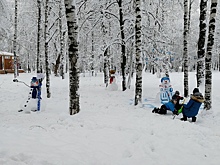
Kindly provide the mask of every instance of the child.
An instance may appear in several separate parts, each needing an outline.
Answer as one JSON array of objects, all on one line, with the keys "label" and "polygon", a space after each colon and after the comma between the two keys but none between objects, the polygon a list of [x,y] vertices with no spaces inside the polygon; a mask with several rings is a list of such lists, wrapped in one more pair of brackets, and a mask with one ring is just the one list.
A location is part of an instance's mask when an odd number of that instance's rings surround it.
[{"label": "child", "polygon": [[179,101],[184,99],[184,98],[180,96],[180,92],[178,91],[176,91],[172,97],[172,98],[175,97],[177,98],[177,103],[175,105],[175,109],[178,110],[180,109],[182,105],[180,105]]},{"label": "child", "polygon": [[204,101],[204,99],[201,93],[200,93],[198,88],[194,88],[193,93],[191,96],[191,97],[188,103],[187,104],[183,104],[183,109],[182,114],[183,112],[183,118],[180,119],[183,121],[187,121],[187,118],[192,118],[192,122],[196,122],[196,116],[198,113],[199,109],[201,105]]},{"label": "child", "polygon": [[152,112],[153,113],[163,114],[167,114],[167,110],[169,110],[173,112],[173,114],[177,114],[177,109],[176,111],[175,106],[177,102],[177,97],[175,96],[173,96],[171,101],[169,101],[169,102],[162,105],[161,108],[154,108]]}]

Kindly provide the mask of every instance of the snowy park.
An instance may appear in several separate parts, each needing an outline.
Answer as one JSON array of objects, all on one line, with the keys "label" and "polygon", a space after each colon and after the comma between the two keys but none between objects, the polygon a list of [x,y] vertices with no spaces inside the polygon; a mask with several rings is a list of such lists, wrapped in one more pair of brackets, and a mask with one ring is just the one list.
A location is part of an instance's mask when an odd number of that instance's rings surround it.
[{"label": "snowy park", "polygon": [[[51,98],[47,99],[46,95],[45,82],[43,82],[42,89],[42,103],[41,110],[37,112],[18,112],[24,103],[28,96],[29,89],[25,84],[17,82],[13,82],[13,74],[0,75],[0,135],[0,164],[5,165],[132,165],[136,164],[141,165],[187,165],[191,164],[196,165],[219,165],[220,159],[219,155],[220,151],[220,134],[219,130],[220,124],[219,98],[220,100],[219,90],[220,72],[213,72],[212,110],[206,111],[201,108],[197,116],[197,120],[194,124],[188,118],[188,121],[181,121],[182,113],[174,118],[170,111],[165,115],[161,115],[152,113],[152,107],[158,107],[161,105],[157,98],[159,90],[160,79],[157,76],[147,72],[143,72],[143,93],[142,104],[134,106],[133,102],[134,98],[134,79],[132,79],[131,88],[124,91],[121,90],[121,78],[118,74],[115,79],[118,86],[118,91],[112,91],[107,88],[103,82],[103,73],[97,73],[97,76],[93,76],[89,73],[80,76],[80,112],[75,115],[69,115],[69,95],[68,76],[63,80],[59,77],[51,76]],[[172,86],[174,90],[179,90],[181,95],[183,90],[183,72],[178,73],[170,73],[170,78]],[[35,73],[22,73],[17,79],[29,84],[31,77],[35,76]],[[191,92],[195,86],[195,72],[189,72],[189,87]],[[200,88],[202,94],[204,89]]]},{"label": "snowy park", "polygon": [[55,0],[34,1],[26,0],[0,0],[0,165],[220,165],[220,96],[219,92],[220,72],[219,7],[217,0],[186,0],[182,1],[172,0],[127,1],[123,0]]}]

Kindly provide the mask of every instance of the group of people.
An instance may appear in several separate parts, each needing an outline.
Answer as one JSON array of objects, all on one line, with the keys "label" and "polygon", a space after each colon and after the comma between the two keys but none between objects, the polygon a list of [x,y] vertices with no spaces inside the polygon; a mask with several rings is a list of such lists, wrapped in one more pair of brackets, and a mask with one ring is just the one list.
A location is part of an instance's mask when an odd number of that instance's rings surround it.
[{"label": "group of people", "polygon": [[191,94],[189,102],[186,104],[180,104],[180,100],[183,100],[184,98],[180,96],[180,92],[178,91],[176,91],[172,97],[172,100],[167,103],[163,104],[160,108],[154,108],[152,112],[154,113],[163,114],[167,114],[167,110],[172,111],[173,114],[175,115],[179,115],[179,113],[182,113],[183,115],[184,116],[180,119],[183,121],[187,121],[187,118],[192,118],[192,122],[196,122],[196,116],[198,113],[199,109],[201,105],[204,101],[204,97],[203,96],[200,92],[198,88],[194,88],[193,93],[194,94]]}]

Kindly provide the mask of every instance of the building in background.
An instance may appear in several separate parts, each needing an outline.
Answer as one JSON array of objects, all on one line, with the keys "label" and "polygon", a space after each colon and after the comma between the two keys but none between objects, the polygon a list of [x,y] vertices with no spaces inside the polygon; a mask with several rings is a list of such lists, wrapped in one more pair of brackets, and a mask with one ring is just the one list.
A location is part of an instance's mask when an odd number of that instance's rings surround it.
[{"label": "building in background", "polygon": [[[14,55],[13,53],[5,52],[1,52],[0,50],[0,74],[10,73],[14,73]],[[19,55],[17,55],[17,62],[19,73],[25,72],[20,68],[19,59]]]}]

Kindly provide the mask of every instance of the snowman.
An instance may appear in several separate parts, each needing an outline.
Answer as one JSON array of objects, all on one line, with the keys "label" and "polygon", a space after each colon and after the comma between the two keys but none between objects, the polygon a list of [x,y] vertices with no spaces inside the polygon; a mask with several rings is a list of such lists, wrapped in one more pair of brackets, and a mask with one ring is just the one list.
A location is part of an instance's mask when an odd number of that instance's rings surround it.
[{"label": "snowman", "polygon": [[115,72],[117,71],[113,70],[110,70],[110,77],[108,89],[111,91],[117,91],[118,89],[118,85],[116,83],[116,77]]},{"label": "snowman", "polygon": [[160,98],[161,104],[164,104],[170,101],[171,100],[174,93],[173,94],[173,89],[170,83],[170,78],[168,77],[165,77],[161,78],[161,84],[159,85],[160,89]]}]

